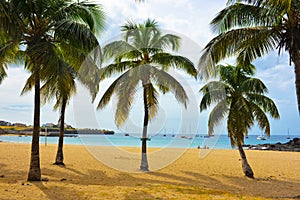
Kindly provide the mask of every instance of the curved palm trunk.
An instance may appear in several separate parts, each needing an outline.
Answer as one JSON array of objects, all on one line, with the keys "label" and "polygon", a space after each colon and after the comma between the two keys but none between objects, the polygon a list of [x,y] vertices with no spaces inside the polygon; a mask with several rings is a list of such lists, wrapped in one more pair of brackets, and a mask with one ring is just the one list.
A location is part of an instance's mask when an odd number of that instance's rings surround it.
[{"label": "curved palm trunk", "polygon": [[41,179],[40,161],[39,152],[39,145],[40,125],[40,73],[40,68],[39,66],[35,66],[34,73],[35,71],[35,85],[34,106],[34,123],[32,139],[31,148],[31,154],[30,167],[27,180],[30,181],[40,181]]},{"label": "curved palm trunk", "polygon": [[148,120],[149,122],[148,116],[149,110],[148,112],[147,97],[146,90],[147,84],[144,84],[143,82],[143,93],[144,111],[144,119],[142,141],[142,156],[140,170],[145,171],[149,171],[149,169],[147,157],[147,134]]},{"label": "curved palm trunk", "polygon": [[254,174],[247,160],[246,155],[243,149],[242,144],[238,144],[238,148],[242,161],[242,168],[245,175],[250,178],[254,178]]},{"label": "curved palm trunk", "polygon": [[64,160],[63,151],[64,132],[65,114],[66,103],[66,99],[63,99],[62,106],[61,106],[60,123],[60,130],[58,146],[56,157],[56,160],[54,164],[59,165],[64,165],[63,160]]},{"label": "curved palm trunk", "polygon": [[293,62],[294,62],[295,66],[295,79],[296,91],[298,106],[298,111],[300,115],[300,55],[299,55],[297,56],[296,57]]}]

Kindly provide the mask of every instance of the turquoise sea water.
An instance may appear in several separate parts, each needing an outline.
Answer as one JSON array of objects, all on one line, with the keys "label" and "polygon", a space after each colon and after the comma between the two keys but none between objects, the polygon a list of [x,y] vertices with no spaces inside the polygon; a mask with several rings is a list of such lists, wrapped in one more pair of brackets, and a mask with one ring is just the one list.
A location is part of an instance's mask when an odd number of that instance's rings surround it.
[{"label": "turquoise sea water", "polygon": [[[210,148],[219,149],[231,149],[230,141],[227,135],[217,135],[213,137],[206,138],[202,135],[191,135],[184,138],[180,136],[172,135],[162,135],[158,134],[151,137],[151,139],[147,143],[148,147],[171,148],[197,148],[198,146],[203,147],[205,146]],[[66,144],[80,145],[95,146],[118,146],[141,147],[141,141],[139,137],[129,136],[124,136],[126,134],[118,133],[114,135],[78,135],[78,137],[65,137],[64,142]],[[288,140],[286,135],[274,135],[269,138],[265,140],[257,140],[257,135],[249,135],[249,137],[245,139],[245,144],[249,144],[253,145],[257,144],[274,143],[280,142],[283,143],[290,141]],[[0,141],[6,142],[23,143],[30,143],[32,138],[31,136],[0,136]],[[57,144],[58,140],[58,137],[40,137],[40,141],[41,145],[46,143],[49,144]],[[299,135],[291,135],[290,138],[300,137]]]}]

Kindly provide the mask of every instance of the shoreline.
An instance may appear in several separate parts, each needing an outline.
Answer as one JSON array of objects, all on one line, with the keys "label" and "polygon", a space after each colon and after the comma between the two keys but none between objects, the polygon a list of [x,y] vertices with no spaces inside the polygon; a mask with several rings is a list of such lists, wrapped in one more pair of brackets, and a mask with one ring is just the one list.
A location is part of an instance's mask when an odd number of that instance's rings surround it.
[{"label": "shoreline", "polygon": [[[300,152],[300,138],[295,137],[295,138],[289,140],[288,142],[284,143],[276,142],[278,143],[265,143],[250,145],[252,144],[244,144],[243,147],[246,150],[252,150],[257,151],[255,150],[268,151],[279,151],[296,152]],[[148,148],[170,149],[174,148],[179,149],[206,149],[227,150],[237,150],[237,148],[226,147],[222,147],[215,145],[213,147],[206,144],[196,146],[191,144],[184,146],[171,146],[165,145],[159,146],[148,144]],[[74,137],[70,135],[65,138],[74,138],[74,139],[78,138],[79,142],[78,141],[74,143],[69,143],[65,141],[65,145],[72,145],[81,146],[79,145],[90,147],[94,146],[97,147],[116,147],[140,148],[140,145],[126,145],[113,143],[103,144],[99,143],[99,145],[85,143],[84,140],[81,140],[80,137]],[[1,134],[0,137],[0,143],[8,143],[27,144],[31,143],[31,140],[25,141],[5,141],[1,140],[1,136],[10,137],[19,137],[21,138],[32,137],[27,135]],[[40,145],[44,145],[46,140],[47,146],[51,144],[56,145],[58,140],[59,137],[53,136],[48,137],[52,139],[57,139],[57,141],[50,141],[45,139],[48,138],[41,135],[40,139]],[[72,139],[71,142],[75,142]],[[100,136],[105,136],[104,134]],[[90,135],[93,136],[95,135]]]},{"label": "shoreline", "polygon": [[[292,199],[300,195],[300,174],[299,170],[300,158],[300,152],[246,151],[247,158],[254,171],[256,179],[252,180],[243,176],[239,154],[237,150],[221,150],[211,149],[208,154],[200,158],[198,149],[188,149],[175,160],[159,170],[153,170],[148,173],[124,172],[106,165],[101,161],[83,145],[64,145],[65,167],[53,165],[57,148],[55,144],[40,145],[40,153],[42,177],[49,181],[39,182],[26,182],[30,158],[30,144],[8,143],[0,143],[0,199],[6,199],[11,196],[17,199],[59,199],[63,198],[76,199],[153,199],[157,198],[168,199],[213,199],[217,198],[224,199]],[[108,156],[114,162],[119,161],[122,165],[130,163],[138,170],[140,159],[140,148],[130,147],[119,148],[126,153],[137,154],[137,158],[130,158],[113,153],[114,149],[107,147],[94,147],[96,152],[103,156],[105,155],[104,148],[112,154]],[[156,149],[150,149],[149,154],[157,152],[160,158],[167,158],[171,152],[163,152]],[[155,160],[149,159],[150,170],[155,167]]]}]

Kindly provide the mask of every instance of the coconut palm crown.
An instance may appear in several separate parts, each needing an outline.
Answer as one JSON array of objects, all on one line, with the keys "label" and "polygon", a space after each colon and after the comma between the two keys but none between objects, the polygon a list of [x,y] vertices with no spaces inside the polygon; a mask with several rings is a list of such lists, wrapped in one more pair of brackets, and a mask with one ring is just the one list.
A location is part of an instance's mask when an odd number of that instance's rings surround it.
[{"label": "coconut palm crown", "polygon": [[204,95],[200,103],[200,111],[206,110],[210,105],[215,105],[209,116],[208,127],[209,134],[213,134],[215,126],[219,124],[226,117],[228,135],[230,139],[232,147],[237,146],[239,149],[243,162],[243,167],[245,175],[253,178],[253,173],[246,159],[242,146],[244,143],[244,137],[249,135],[247,134],[256,121],[259,126],[268,137],[270,136],[270,124],[266,112],[272,117],[278,119],[279,117],[279,113],[275,104],[270,98],[264,95],[268,90],[262,81],[256,78],[251,77],[254,73],[254,65],[245,66],[219,65],[217,67],[219,74],[219,81],[211,81],[201,88],[200,91]]},{"label": "coconut palm crown", "polygon": [[188,97],[184,89],[177,80],[167,73],[170,68],[181,69],[191,76],[196,77],[197,73],[192,62],[188,59],[184,57],[167,53],[167,50],[176,51],[179,47],[180,37],[170,34],[162,34],[156,21],[148,19],[142,24],[137,24],[133,22],[129,22],[122,27],[123,36],[123,40],[116,41],[106,45],[103,49],[103,54],[104,58],[113,58],[114,62],[106,67],[103,74],[104,77],[109,77],[116,73],[122,73],[110,86],[104,94],[98,105],[98,109],[105,107],[110,100],[113,94],[116,94],[118,101],[115,116],[115,122],[117,126],[121,126],[127,119],[135,96],[139,85],[143,86],[144,119],[142,141],[142,161],[140,169],[144,171],[148,171],[148,164],[146,154],[146,145],[148,121],[154,117],[158,109],[158,100],[159,92],[164,93],[169,92],[173,93],[178,101],[186,107],[188,101]]},{"label": "coconut palm crown", "polygon": [[239,62],[251,63],[255,59],[275,50],[279,53],[283,51],[287,51],[290,57],[290,63],[294,64],[296,82],[295,82],[298,101],[298,109],[300,113],[300,24],[300,4],[299,0],[228,0],[227,7],[220,11],[217,15],[211,22],[212,28],[218,35],[207,44],[204,50],[199,63],[200,74],[206,77],[214,75],[216,71],[214,66],[223,59],[227,57],[234,56],[238,58]]}]

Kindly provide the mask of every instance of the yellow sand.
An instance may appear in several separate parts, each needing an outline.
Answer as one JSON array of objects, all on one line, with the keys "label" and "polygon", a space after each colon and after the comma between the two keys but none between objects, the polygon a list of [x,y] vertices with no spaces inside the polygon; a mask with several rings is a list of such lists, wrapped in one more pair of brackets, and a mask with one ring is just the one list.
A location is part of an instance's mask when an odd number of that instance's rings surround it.
[{"label": "yellow sand", "polygon": [[[30,144],[0,143],[0,199],[266,199],[291,199],[300,195],[300,153],[292,152],[246,151],[250,163],[254,171],[256,179],[254,180],[244,177],[241,168],[241,163],[238,152],[234,150],[212,150],[203,158],[199,158],[199,150],[195,149],[188,150],[174,162],[164,168],[165,160],[172,158],[166,154],[178,154],[177,150],[160,151],[154,148],[150,151],[160,153],[149,158],[149,163],[152,170],[157,166],[162,169],[146,173],[133,173],[138,172],[139,164],[139,158],[127,156],[139,152],[139,148],[123,148],[119,151],[109,147],[95,147],[87,149],[83,146],[65,145],[65,167],[53,166],[56,150],[56,145],[41,146],[41,161],[42,177],[49,181],[37,182],[26,182],[30,157]],[[106,166],[97,159],[102,159],[106,164],[117,163],[114,168],[120,167],[121,171]],[[124,156],[120,152],[127,152]],[[103,152],[102,157],[99,152]],[[127,170],[131,172],[123,172]]]}]

